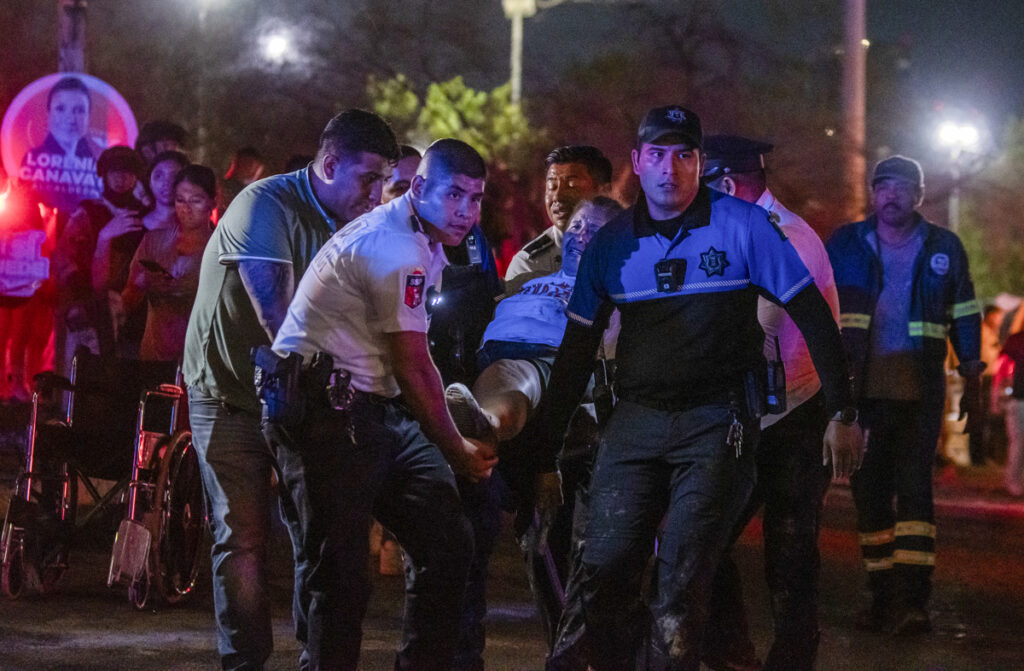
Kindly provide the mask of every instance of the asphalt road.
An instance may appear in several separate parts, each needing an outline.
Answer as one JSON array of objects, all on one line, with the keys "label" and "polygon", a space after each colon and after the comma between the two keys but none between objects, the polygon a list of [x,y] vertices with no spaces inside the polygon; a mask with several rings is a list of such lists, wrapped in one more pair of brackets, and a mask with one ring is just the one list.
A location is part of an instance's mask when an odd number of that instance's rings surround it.
[{"label": "asphalt road", "polygon": [[[823,533],[822,630],[819,670],[830,671],[1017,671],[1024,668],[1024,518],[1003,514],[970,514],[950,504],[940,509],[938,564],[931,610],[935,632],[910,640],[853,630],[851,616],[865,601],[848,490],[836,488],[828,499]],[[177,607],[136,611],[128,602],[124,588],[107,589],[105,580],[110,551],[98,545],[80,548],[71,556],[71,567],[58,593],[0,602],[0,670],[60,669],[64,670],[137,669],[186,670],[219,668],[213,635],[212,604],[208,577],[203,577],[192,600]],[[488,623],[488,669],[501,671],[543,669],[543,644],[516,549],[506,533],[492,569]],[[366,624],[362,666],[366,669],[391,669],[400,621],[402,590],[399,578],[378,578]],[[275,647],[268,669],[295,669],[298,649],[291,635],[289,607],[291,590],[290,552],[286,536],[281,533],[273,555],[273,611]],[[745,534],[735,551],[743,573],[755,644],[763,655],[771,635],[760,557],[760,532],[756,525]]]}]

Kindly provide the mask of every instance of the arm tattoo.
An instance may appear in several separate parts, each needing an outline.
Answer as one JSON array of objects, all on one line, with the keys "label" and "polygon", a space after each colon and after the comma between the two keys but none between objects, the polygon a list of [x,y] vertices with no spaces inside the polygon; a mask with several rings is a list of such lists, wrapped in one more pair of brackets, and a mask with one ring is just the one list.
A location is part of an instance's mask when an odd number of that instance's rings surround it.
[{"label": "arm tattoo", "polygon": [[238,272],[255,310],[258,319],[272,341],[284,319],[294,291],[294,277],[292,265],[287,263],[250,260],[243,260],[238,263]]}]

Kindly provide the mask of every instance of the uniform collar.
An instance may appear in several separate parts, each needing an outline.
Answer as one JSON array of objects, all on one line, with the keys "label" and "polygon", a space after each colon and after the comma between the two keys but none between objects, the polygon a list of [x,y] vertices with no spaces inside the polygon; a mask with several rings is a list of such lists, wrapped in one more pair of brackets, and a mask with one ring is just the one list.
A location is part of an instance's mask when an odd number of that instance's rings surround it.
[{"label": "uniform collar", "polygon": [[[680,216],[684,220],[680,230],[689,230],[710,225],[711,199],[709,187],[702,184],[693,200]],[[652,225],[645,194],[641,191],[634,207],[633,217],[635,234],[637,238],[655,235],[657,232]]]},{"label": "uniform collar", "polygon": [[770,212],[774,211],[777,203],[776,199],[769,189],[765,188],[763,192],[754,204]]}]

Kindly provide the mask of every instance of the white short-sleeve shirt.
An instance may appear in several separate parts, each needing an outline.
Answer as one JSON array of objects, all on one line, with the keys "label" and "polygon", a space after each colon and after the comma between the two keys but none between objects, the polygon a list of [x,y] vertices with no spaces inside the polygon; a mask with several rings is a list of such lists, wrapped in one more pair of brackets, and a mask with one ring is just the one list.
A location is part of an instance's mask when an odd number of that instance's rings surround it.
[{"label": "white short-sleeve shirt", "polygon": [[[761,421],[761,429],[766,428],[779,420],[816,394],[821,385],[805,341],[797,326],[782,308],[761,297],[758,302],[758,320],[766,334],[764,352],[767,360],[777,360],[775,341],[777,337],[786,376],[786,395],[787,409],[785,413],[765,415]],[[803,219],[786,208],[766,188],[756,204],[765,209],[788,238],[813,277],[815,283],[831,309],[834,318],[838,321],[839,309],[838,295],[830,261],[820,237]]]},{"label": "white short-sleeve shirt", "polygon": [[334,367],[350,371],[354,389],[388,397],[397,396],[400,392],[387,349],[385,334],[408,331],[426,333],[429,325],[428,294],[440,290],[441,274],[447,261],[440,243],[432,243],[417,221],[409,197],[405,196],[381,206],[351,222],[329,240],[319,252],[300,282],[273,346],[278,355],[296,351],[308,362],[315,352],[324,351],[334,358]]}]

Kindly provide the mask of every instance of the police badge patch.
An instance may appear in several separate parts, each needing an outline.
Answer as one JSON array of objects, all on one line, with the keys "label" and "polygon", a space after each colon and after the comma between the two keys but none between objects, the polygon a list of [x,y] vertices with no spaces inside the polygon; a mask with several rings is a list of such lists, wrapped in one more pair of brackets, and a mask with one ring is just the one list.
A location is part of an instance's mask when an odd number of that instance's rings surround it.
[{"label": "police badge patch", "polygon": [[420,269],[415,269],[412,273],[406,276],[405,286],[404,301],[405,305],[410,308],[417,308],[422,302],[424,294],[425,280],[425,273]]},{"label": "police badge patch", "polygon": [[712,245],[707,252],[700,254],[701,260],[699,268],[705,271],[708,277],[715,275],[724,276],[724,270],[729,264],[726,258],[726,253],[723,251],[718,251]]},{"label": "police badge patch", "polygon": [[941,253],[935,253],[930,260],[930,267],[937,275],[945,275],[949,272],[950,262],[948,255]]}]

